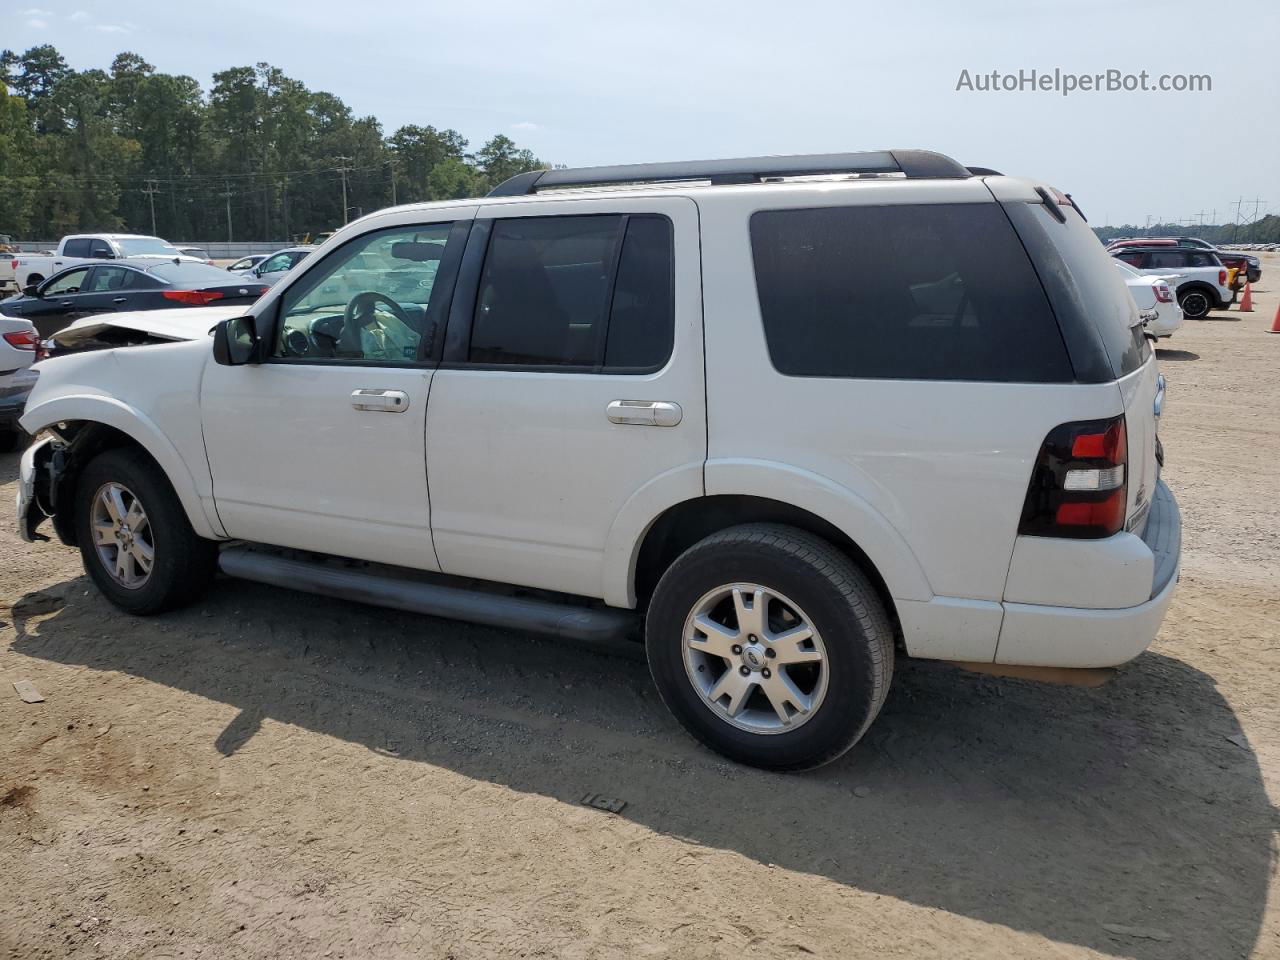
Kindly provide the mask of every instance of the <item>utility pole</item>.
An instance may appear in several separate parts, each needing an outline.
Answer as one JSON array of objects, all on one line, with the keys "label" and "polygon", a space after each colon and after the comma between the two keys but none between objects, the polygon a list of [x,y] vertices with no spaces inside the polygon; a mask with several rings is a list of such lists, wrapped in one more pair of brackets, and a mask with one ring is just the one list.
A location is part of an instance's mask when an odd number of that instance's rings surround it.
[{"label": "utility pole", "polygon": [[336,168],[341,175],[342,187],[343,225],[348,224],[347,196],[347,174],[352,168],[348,165],[352,158],[344,156],[339,156],[334,158],[340,165]]},{"label": "utility pole", "polygon": [[1234,204],[1237,209],[1237,213],[1233,227],[1232,240],[1233,244],[1236,240],[1240,223],[1240,218],[1242,206],[1245,201],[1242,194]]},{"label": "utility pole", "polygon": [[147,195],[150,203],[150,208],[152,235],[157,235],[155,207],[154,197],[156,193],[160,192],[157,187],[157,181],[153,179],[148,179],[146,188],[142,189],[142,192]]},{"label": "utility pole", "polygon": [[397,193],[395,169],[395,163],[394,158],[389,158],[388,163],[391,185],[392,206],[397,206]]},{"label": "utility pole", "polygon": [[227,181],[225,190],[222,195],[225,200],[225,204],[227,223],[227,236],[228,244],[232,242],[231,198],[233,195],[229,181]]},{"label": "utility pole", "polygon": [[282,211],[284,230],[284,238],[287,242],[291,240],[289,219],[288,198],[287,194],[288,182],[288,175],[282,176]]}]

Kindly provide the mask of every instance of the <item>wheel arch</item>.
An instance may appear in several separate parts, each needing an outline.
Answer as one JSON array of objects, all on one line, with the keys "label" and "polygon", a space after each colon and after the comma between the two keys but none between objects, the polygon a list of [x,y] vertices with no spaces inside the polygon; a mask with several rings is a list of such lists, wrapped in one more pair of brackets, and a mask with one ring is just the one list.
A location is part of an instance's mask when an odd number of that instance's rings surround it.
[{"label": "wheel arch", "polygon": [[683,501],[670,507],[653,521],[636,549],[632,584],[638,608],[645,607],[663,573],[680,554],[701,540],[725,529],[752,523],[776,523],[806,531],[833,545],[867,575],[897,629],[898,619],[893,594],[880,569],[863,547],[838,526],[819,515],[795,504],[749,494],[717,494]]},{"label": "wheel arch", "polygon": [[62,471],[51,480],[57,488],[50,491],[56,532],[64,542],[74,543],[74,521],[61,508],[69,499],[80,470],[94,456],[107,449],[132,446],[144,452],[165,476],[177,495],[195,532],[205,538],[224,538],[225,534],[216,518],[207,514],[198,492],[195,480],[176,448],[164,433],[140,411],[114,398],[94,395],[63,395],[38,404],[28,409],[22,417],[22,425],[31,435],[48,428],[66,444],[67,454]]}]

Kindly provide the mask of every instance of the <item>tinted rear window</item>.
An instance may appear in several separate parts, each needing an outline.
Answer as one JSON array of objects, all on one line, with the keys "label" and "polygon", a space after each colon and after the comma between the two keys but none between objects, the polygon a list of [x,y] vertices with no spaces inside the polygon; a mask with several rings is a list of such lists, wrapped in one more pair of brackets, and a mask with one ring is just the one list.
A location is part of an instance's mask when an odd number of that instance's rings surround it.
[{"label": "tinted rear window", "polygon": [[759,299],[769,351],[775,367],[783,374],[798,376],[1023,382],[1068,382],[1074,375],[1055,319],[1036,274],[1003,211],[995,203],[907,205],[763,211],[751,216],[751,236]]},{"label": "tinted rear window", "polygon": [[147,268],[147,272],[170,283],[178,285],[188,284],[199,285],[209,285],[243,283],[244,279],[231,276],[226,271],[206,264],[189,261],[175,263],[167,261]]},{"label": "tinted rear window", "polygon": [[[1143,335],[1139,316],[1123,279],[1110,265],[1110,258],[1094,233],[1074,210],[1064,207],[1065,223],[1058,222],[1043,204],[1032,204],[1034,214],[1062,260],[1079,299],[1095,326],[1116,377],[1124,376],[1140,367],[1150,355],[1149,343]],[[1158,266],[1147,259],[1143,268]]]}]

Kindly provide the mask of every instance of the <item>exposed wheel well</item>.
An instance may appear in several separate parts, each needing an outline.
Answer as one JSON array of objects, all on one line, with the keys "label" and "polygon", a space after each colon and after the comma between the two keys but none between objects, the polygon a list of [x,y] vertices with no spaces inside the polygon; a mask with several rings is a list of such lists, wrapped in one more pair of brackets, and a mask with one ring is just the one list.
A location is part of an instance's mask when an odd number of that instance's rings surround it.
[{"label": "exposed wheel well", "polygon": [[635,583],[638,609],[645,610],[661,576],[676,558],[692,545],[718,531],[745,523],[766,522],[780,523],[808,531],[832,544],[852,560],[870,579],[892,621],[896,636],[901,634],[896,608],[883,578],[862,549],[839,528],[815,514],[785,502],[745,495],[719,495],[685,501],[670,508],[651,525],[640,547],[635,570]]},{"label": "exposed wheel well", "polygon": [[119,429],[94,421],[68,421],[57,424],[53,431],[65,445],[61,459],[50,473],[50,489],[40,493],[53,516],[53,526],[60,540],[67,545],[77,545],[74,510],[74,494],[80,474],[86,464],[99,454],[109,449],[133,447],[154,464],[154,459],[141,443]]}]

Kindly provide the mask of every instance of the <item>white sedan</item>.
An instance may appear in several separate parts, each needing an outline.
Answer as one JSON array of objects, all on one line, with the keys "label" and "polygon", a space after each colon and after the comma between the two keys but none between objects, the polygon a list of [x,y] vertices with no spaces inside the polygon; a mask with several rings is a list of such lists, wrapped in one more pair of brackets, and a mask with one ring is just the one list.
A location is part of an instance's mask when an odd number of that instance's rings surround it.
[{"label": "white sedan", "polygon": [[1170,283],[1178,281],[1179,274],[1153,275],[1142,273],[1118,259],[1115,264],[1124,277],[1130,292],[1142,315],[1146,331],[1157,338],[1170,337],[1183,324],[1183,312],[1177,301]]}]

